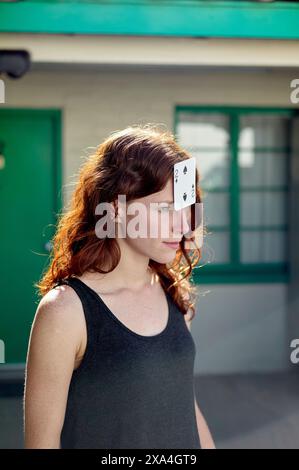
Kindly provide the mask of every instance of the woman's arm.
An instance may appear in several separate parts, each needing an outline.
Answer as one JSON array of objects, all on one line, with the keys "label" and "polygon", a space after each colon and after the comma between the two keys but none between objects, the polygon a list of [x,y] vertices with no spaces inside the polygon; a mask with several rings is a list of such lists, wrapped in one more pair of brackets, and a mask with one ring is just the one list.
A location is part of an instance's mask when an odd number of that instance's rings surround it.
[{"label": "woman's arm", "polygon": [[[199,408],[195,396],[194,398],[194,402],[196,415],[197,427],[198,430],[201,447],[201,448],[206,449],[216,449],[215,444],[212,437],[209,429],[204,417],[203,416]],[[189,311],[188,311],[186,315],[184,316],[186,323],[187,327],[191,333],[191,323]]]},{"label": "woman's arm", "polygon": [[213,439],[207,424],[199,408],[195,397],[194,400],[196,415],[197,427],[199,435],[202,450],[203,449],[216,449]]},{"label": "woman's arm", "polygon": [[64,420],[69,386],[74,367],[76,355],[82,338],[82,320],[81,303],[72,288],[65,286],[59,286],[47,293],[40,302],[37,308],[30,335],[26,366],[24,398],[24,426],[25,448],[60,448],[60,435]]}]

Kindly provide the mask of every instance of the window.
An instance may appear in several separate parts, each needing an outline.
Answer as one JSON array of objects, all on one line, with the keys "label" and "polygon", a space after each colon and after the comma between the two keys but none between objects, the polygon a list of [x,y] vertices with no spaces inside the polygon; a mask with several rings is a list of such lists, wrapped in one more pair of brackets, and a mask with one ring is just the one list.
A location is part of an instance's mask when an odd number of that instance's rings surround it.
[{"label": "window", "polygon": [[203,190],[204,218],[208,233],[205,237],[200,265],[205,264],[204,268],[195,269],[195,278],[200,275],[200,280],[227,282],[262,282],[287,280],[288,268],[287,237],[288,229],[287,211],[288,203],[288,177],[290,146],[290,127],[293,111],[285,109],[229,108],[211,108],[177,106],[175,116],[175,133],[178,142],[196,158]]}]

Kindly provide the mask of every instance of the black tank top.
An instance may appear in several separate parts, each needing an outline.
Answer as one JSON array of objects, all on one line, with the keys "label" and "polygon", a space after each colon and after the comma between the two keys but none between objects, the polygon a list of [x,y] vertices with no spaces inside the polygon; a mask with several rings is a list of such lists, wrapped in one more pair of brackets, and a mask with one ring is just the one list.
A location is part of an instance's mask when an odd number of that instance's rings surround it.
[{"label": "black tank top", "polygon": [[195,414],[194,365],[196,346],[182,314],[168,293],[166,295],[168,306],[168,322],[164,331],[152,336],[140,335],[126,327],[111,311],[98,294],[78,278],[70,277],[56,284],[68,284],[75,290],[81,300],[85,316],[87,332],[87,346],[82,360],[78,368],[73,371],[69,388],[65,415],[61,436],[61,448],[116,449],[200,449],[200,444]]}]

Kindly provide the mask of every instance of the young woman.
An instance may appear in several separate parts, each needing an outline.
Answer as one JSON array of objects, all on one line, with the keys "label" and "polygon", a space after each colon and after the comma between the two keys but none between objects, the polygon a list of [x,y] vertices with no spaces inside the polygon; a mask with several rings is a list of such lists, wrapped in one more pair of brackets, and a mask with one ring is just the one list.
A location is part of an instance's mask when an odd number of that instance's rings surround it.
[{"label": "young woman", "polygon": [[[42,297],[37,308],[31,331],[27,357],[24,402],[25,448],[84,448],[107,449],[142,448],[179,449],[214,448],[214,443],[205,420],[196,403],[193,370],[196,347],[189,328],[195,311],[191,295],[196,290],[189,282],[193,267],[200,258],[200,249],[187,250],[185,244],[192,225],[192,220],[186,210],[173,210],[173,167],[175,163],[190,158],[189,154],[177,144],[172,134],[153,125],[135,125],[113,133],[103,142],[81,167],[78,182],[67,209],[61,216],[53,242],[53,251],[50,265],[37,286]],[[144,210],[139,214],[138,227],[145,228],[145,236],[134,236],[136,211],[131,211],[138,202]],[[100,203],[109,203],[115,211],[100,212]],[[196,201],[200,203],[200,192],[196,169]],[[126,197],[125,212],[119,202],[119,194]],[[161,226],[166,223],[168,229],[167,236],[161,236]],[[111,221],[116,228],[115,235],[109,229],[103,237],[103,229],[111,228]]]}]

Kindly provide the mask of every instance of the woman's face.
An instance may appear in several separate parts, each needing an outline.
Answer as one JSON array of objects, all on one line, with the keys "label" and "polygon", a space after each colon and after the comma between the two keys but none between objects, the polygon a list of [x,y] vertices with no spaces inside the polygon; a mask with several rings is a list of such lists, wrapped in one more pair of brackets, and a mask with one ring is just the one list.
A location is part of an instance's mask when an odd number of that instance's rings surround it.
[{"label": "woman's face", "polygon": [[[160,263],[168,263],[173,260],[179,247],[178,245],[184,234],[190,230],[189,224],[190,218],[190,207],[180,210],[174,210],[173,205],[173,182],[170,178],[163,190],[145,197],[129,201],[126,206],[126,221],[122,227],[126,227],[126,236],[124,240],[129,246],[139,253]],[[166,243],[171,242],[172,244]]]}]

